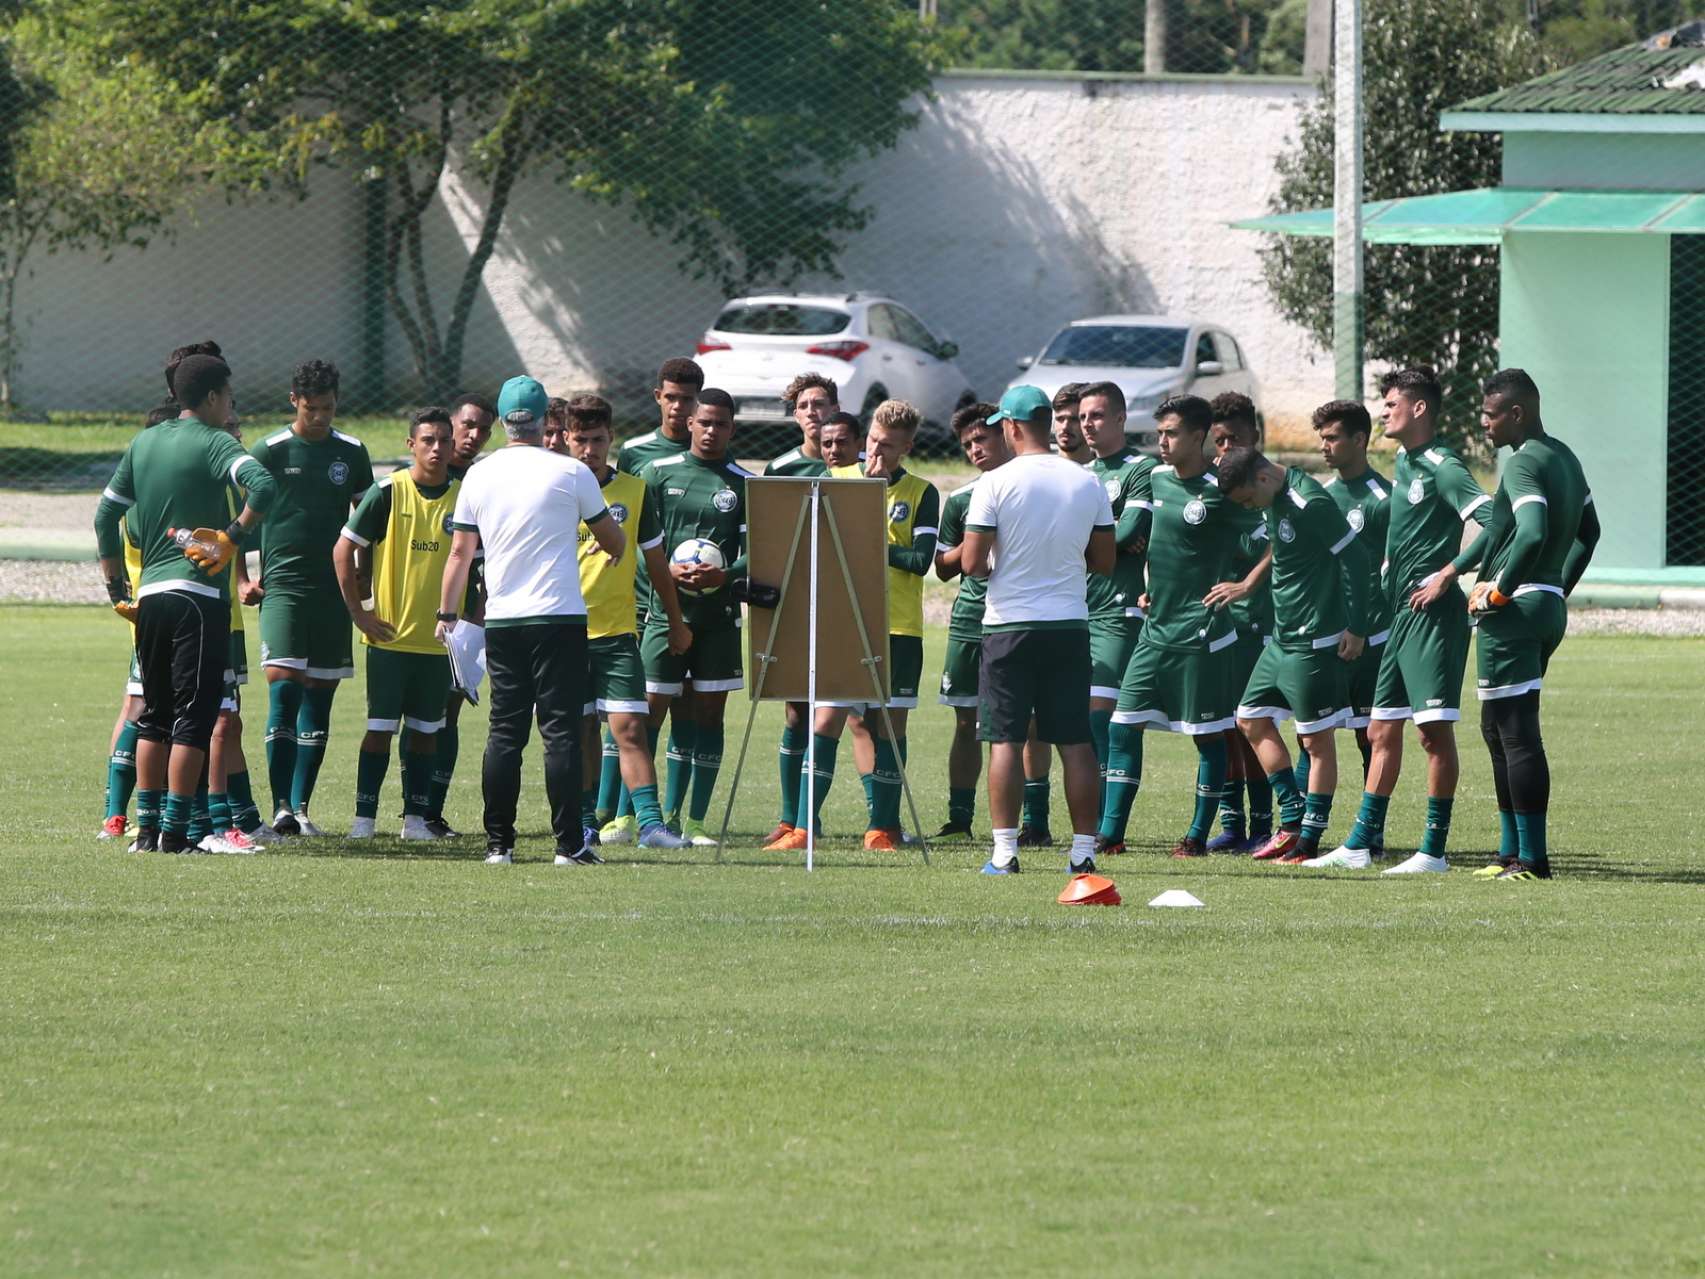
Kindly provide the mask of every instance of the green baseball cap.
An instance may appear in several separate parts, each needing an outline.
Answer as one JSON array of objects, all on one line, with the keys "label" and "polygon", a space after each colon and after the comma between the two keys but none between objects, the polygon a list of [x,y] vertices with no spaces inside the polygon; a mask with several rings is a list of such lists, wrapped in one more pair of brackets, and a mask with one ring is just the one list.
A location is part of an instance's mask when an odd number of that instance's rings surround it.
[{"label": "green baseball cap", "polygon": [[542,423],[547,415],[549,398],[542,384],[535,379],[524,375],[510,378],[502,385],[497,402],[497,415],[500,421],[520,423],[535,421]]},{"label": "green baseball cap", "polygon": [[1002,396],[997,411],[986,419],[987,424],[995,425],[1006,419],[1028,422],[1040,411],[1051,412],[1051,401],[1039,388],[1029,385],[1010,387]]}]

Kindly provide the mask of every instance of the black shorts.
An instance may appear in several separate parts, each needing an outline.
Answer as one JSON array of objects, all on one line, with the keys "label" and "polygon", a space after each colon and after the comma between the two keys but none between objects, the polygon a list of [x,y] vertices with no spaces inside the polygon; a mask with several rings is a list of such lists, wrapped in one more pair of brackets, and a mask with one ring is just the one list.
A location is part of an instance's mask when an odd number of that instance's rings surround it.
[{"label": "black shorts", "polygon": [[1087,626],[986,632],[983,638],[979,678],[980,690],[979,738],[986,742],[1019,743],[1027,740],[1031,718],[1035,718],[1039,740],[1054,744],[1073,744],[1090,742],[1088,703],[1091,673],[1090,637]]},{"label": "black shorts", "polygon": [[223,599],[180,590],[169,590],[144,596],[139,602],[136,626],[136,649],[143,690],[143,710],[138,720],[138,738],[207,750],[219,711],[229,650],[230,604]]}]

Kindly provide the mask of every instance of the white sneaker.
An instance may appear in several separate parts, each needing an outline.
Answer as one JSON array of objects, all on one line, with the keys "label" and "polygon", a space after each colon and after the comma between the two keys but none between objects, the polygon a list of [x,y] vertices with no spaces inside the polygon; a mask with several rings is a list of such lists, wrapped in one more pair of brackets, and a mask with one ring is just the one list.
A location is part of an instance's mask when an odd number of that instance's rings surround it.
[{"label": "white sneaker", "polygon": [[438,838],[428,826],[426,818],[421,814],[403,816],[400,838],[406,841],[432,841]]},{"label": "white sneaker", "polygon": [[294,815],[303,837],[316,838],[324,837],[326,833],[323,829],[319,828],[310,820],[307,809],[297,811]]},{"label": "white sneaker", "polygon": [[1446,873],[1449,869],[1448,861],[1442,857],[1435,857],[1421,852],[1417,852],[1403,862],[1381,872],[1385,875],[1417,874],[1426,873]]},{"label": "white sneaker", "polygon": [[494,850],[487,853],[484,864],[491,865],[512,865],[512,850]]},{"label": "white sneaker", "polygon": [[1372,858],[1369,850],[1356,848],[1345,845],[1323,855],[1302,861],[1299,865],[1305,868],[1332,868],[1365,869],[1371,866]]},{"label": "white sneaker", "polygon": [[356,816],[353,821],[348,835],[349,839],[372,839],[376,833],[376,819],[372,817]]}]

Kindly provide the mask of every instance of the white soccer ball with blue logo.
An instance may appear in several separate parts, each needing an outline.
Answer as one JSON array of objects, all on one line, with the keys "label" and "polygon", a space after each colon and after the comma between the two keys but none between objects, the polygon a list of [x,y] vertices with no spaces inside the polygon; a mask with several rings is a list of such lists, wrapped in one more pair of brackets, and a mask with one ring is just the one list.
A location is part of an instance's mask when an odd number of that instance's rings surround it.
[{"label": "white soccer ball with blue logo", "polygon": [[[671,564],[696,564],[719,569],[726,567],[726,560],[721,550],[714,542],[700,538],[689,538],[678,545],[671,554]],[[681,593],[692,596],[698,596],[705,593],[677,584]]]}]

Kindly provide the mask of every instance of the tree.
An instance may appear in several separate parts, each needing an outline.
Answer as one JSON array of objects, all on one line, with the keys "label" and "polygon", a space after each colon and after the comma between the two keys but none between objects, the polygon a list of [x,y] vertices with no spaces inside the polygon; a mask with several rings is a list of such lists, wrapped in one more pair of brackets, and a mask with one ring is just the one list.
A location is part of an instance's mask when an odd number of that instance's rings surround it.
[{"label": "tree", "polygon": [[0,412],[14,410],[16,375],[23,344],[16,289],[35,253],[72,249],[142,247],[192,196],[189,179],[219,157],[218,125],[199,119],[194,109],[147,67],[128,61],[111,63],[49,40],[39,26],[25,18],[5,30],[4,60],[0,62]]},{"label": "tree", "polygon": [[[934,36],[883,0],[450,0],[429,7],[403,0],[42,0],[67,30],[92,31],[113,54],[138,56],[171,80],[202,93],[210,118],[230,118],[241,132],[247,156],[278,188],[301,194],[315,165],[337,164],[345,173],[385,184],[383,290],[428,396],[448,395],[459,382],[468,321],[518,180],[545,173],[592,199],[624,204],[651,231],[673,245],[683,269],[734,290],[756,279],[786,282],[805,272],[832,272],[841,241],[870,217],[841,177],[853,162],[890,146],[916,119],[906,100],[928,87]],[[449,168],[484,188],[481,223],[466,264],[442,286],[423,250],[423,221]]]},{"label": "tree", "polygon": [[[1367,0],[1364,10],[1364,194],[1369,201],[1498,185],[1501,144],[1496,134],[1438,131],[1438,113],[1456,103],[1529,78],[1541,71],[1538,47],[1527,32],[1504,24],[1488,0]],[[1479,382],[1497,366],[1499,252],[1496,246],[1367,245],[1365,251],[1366,349],[1370,359],[1402,366],[1425,364],[1438,368],[1446,389],[1445,426],[1455,441],[1474,446]],[[1262,253],[1265,284],[1282,314],[1305,328],[1322,346],[1331,346],[1333,290],[1330,240],[1272,237]],[[1330,82],[1301,118],[1299,143],[1277,161],[1281,182],[1271,210],[1284,213],[1331,205],[1333,196],[1333,100]]]}]

